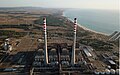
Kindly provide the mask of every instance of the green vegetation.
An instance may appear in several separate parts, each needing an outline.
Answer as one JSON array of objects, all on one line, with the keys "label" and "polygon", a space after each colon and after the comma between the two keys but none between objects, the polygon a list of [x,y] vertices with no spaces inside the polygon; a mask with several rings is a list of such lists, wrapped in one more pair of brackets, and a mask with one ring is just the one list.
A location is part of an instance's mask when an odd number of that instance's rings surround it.
[{"label": "green vegetation", "polygon": [[16,38],[21,37],[27,34],[26,32],[17,32],[9,30],[0,30],[0,36],[1,36],[14,37]]},{"label": "green vegetation", "polygon": [[80,37],[87,36],[91,34],[90,32],[84,31],[77,31],[77,36]]},{"label": "green vegetation", "polygon": [[118,47],[119,47],[119,39],[114,41],[109,41],[109,43],[113,43],[114,44]]},{"label": "green vegetation", "polygon": [[65,24],[63,20],[59,18],[52,15],[48,15],[50,16],[41,16],[39,20],[34,21],[35,24],[41,24],[42,26],[43,22],[43,18],[46,17],[47,21],[46,19],[47,23],[47,25],[52,26],[65,26]]},{"label": "green vegetation", "polygon": [[113,44],[109,43],[110,42],[106,42],[96,39],[81,39],[79,42],[86,45],[92,46],[94,49],[99,50],[108,50],[106,51],[113,49]]},{"label": "green vegetation", "polygon": [[32,26],[30,25],[25,24],[21,24],[19,25],[0,25],[0,29],[5,28],[17,28],[27,30],[29,30],[29,26]]},{"label": "green vegetation", "polygon": [[73,32],[69,32],[64,34],[66,38],[67,37],[74,37],[74,33]]},{"label": "green vegetation", "polygon": [[62,36],[62,33],[48,33],[48,36],[53,37],[58,37]]}]

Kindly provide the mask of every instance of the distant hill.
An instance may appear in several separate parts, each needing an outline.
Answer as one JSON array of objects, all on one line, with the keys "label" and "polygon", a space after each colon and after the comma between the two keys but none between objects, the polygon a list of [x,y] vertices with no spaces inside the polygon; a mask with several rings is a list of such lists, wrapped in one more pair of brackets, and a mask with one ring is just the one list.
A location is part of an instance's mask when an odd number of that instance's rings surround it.
[{"label": "distant hill", "polygon": [[52,14],[50,13],[59,13],[63,11],[63,9],[52,8],[48,8],[36,7],[0,7],[0,12],[14,12],[12,11],[17,12],[22,12],[20,11],[25,12],[35,12],[35,13],[39,12],[37,13],[41,12],[46,13],[44,14],[48,13]]},{"label": "distant hill", "polygon": [[20,11],[33,10],[42,10],[47,8],[37,7],[0,7],[0,10],[13,11],[19,10]]}]

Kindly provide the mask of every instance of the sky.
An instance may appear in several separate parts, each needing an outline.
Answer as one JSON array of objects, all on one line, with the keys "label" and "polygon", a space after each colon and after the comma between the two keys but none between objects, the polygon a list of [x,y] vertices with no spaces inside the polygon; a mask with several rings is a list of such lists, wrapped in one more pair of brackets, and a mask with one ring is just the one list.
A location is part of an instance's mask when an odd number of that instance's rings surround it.
[{"label": "sky", "polygon": [[83,8],[90,9],[88,8],[97,9],[119,9],[119,2],[120,4],[119,0],[0,0],[0,7],[22,7],[20,6],[25,7],[31,6],[34,7],[42,7],[57,8],[80,8],[85,9]]}]

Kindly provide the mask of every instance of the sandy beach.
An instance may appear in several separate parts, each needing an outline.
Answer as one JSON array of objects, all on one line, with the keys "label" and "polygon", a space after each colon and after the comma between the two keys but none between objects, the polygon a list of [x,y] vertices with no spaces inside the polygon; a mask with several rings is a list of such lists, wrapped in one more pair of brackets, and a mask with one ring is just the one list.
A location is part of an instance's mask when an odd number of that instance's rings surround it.
[{"label": "sandy beach", "polygon": [[79,24],[77,25],[85,30],[96,33],[104,35],[108,35],[107,36],[109,35],[101,32],[98,32],[85,27],[83,25]]}]

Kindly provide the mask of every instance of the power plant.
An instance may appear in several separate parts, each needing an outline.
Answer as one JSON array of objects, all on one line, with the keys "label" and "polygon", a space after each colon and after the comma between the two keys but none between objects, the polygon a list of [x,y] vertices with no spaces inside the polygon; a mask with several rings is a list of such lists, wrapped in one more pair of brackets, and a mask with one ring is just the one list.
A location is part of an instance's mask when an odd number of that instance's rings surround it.
[{"label": "power plant", "polygon": [[[77,18],[74,18],[74,23],[73,21],[74,27],[74,34],[73,43],[70,45],[66,43],[57,44],[55,43],[51,43],[49,46],[47,42],[46,22],[46,18],[43,18],[43,22],[44,28],[43,26],[44,32],[44,44],[42,45],[41,46],[35,54],[34,61],[32,67],[33,67],[30,72],[31,74],[32,75],[38,75],[42,73],[46,74],[50,72],[54,72],[54,74],[60,74],[58,75],[69,73],[69,74],[80,73],[86,73],[88,72],[92,74],[96,74],[96,75],[100,74],[105,75],[103,74],[108,74],[108,71],[110,71],[111,74],[116,74],[115,70],[113,69],[109,70],[109,69],[106,70],[106,68],[102,68],[100,67],[104,65],[105,64],[100,65],[100,64],[97,64],[101,62],[96,59],[98,58],[95,54],[93,48],[92,48],[89,46],[83,45],[76,43],[76,36],[77,22]],[[114,69],[115,67],[117,65],[114,65]],[[94,66],[93,64],[94,62]],[[97,66],[99,65],[99,67]]]},{"label": "power plant", "polygon": [[73,44],[71,45],[67,45],[67,43],[59,44],[53,44],[53,47],[51,43],[51,46],[47,46],[47,38],[46,27],[47,29],[46,24],[46,18],[43,18],[43,22],[44,28],[43,26],[44,32],[44,46],[38,49],[40,50],[35,54],[35,60],[33,64],[33,68],[31,73],[36,74],[36,73],[46,71],[46,72],[49,71],[47,72],[51,71],[49,72],[55,71],[60,74],[65,72],[74,71],[72,72],[80,70],[82,68],[78,67],[81,65],[78,64],[78,60],[76,61],[77,63],[75,63],[76,57],[75,59],[76,45],[76,36],[77,22],[77,18],[74,19],[74,37]]},{"label": "power plant", "polygon": [[[47,39],[46,26],[46,18],[43,18],[44,32],[44,64],[47,65],[48,63],[48,54],[47,43]],[[76,36],[77,22],[77,18],[75,18],[74,21],[74,37],[72,51],[71,61],[71,65],[75,66],[74,65],[75,63],[75,56],[76,42]],[[59,53],[58,52],[58,54],[59,54]],[[60,60],[60,59],[59,58],[59,60]]]},{"label": "power plant", "polygon": [[[9,41],[9,39],[6,39],[2,46],[4,50],[3,52],[5,53],[0,61],[1,62],[0,65],[11,65],[12,63],[12,68],[9,67],[11,66],[3,67],[1,70],[0,68],[1,72],[11,72],[22,75],[48,75],[87,75],[118,75],[120,70],[118,66],[119,66],[118,63],[119,62],[116,57],[117,54],[113,53],[112,55],[109,55],[109,53],[104,53],[98,54],[96,49],[91,47],[93,46],[84,44],[85,43],[89,43],[83,38],[84,39],[80,39],[83,37],[82,33],[86,33],[86,32],[81,29],[81,32],[77,31],[77,29],[79,29],[77,22],[77,17],[76,19],[75,17],[73,22],[63,19],[66,22],[70,22],[72,29],[66,29],[68,28],[63,29],[63,27],[57,27],[59,26],[54,27],[49,25],[47,30],[47,17],[44,17],[44,19],[42,15],[42,24],[36,24],[33,26],[32,24],[32,28],[36,28],[34,32],[38,31],[39,32],[35,34],[37,35],[34,35],[31,33],[23,37],[22,39],[16,40],[15,44],[13,44],[13,41]],[[96,42],[92,44],[98,47],[99,43],[94,39]],[[110,37],[112,38],[109,40],[114,39],[112,36],[114,36],[114,37],[118,35],[117,31],[115,34]],[[92,38],[91,33],[89,37],[85,36],[87,39],[88,40]],[[23,51],[17,52],[17,50],[22,50],[21,46],[22,47],[23,47]],[[29,25],[23,25],[23,26],[27,27]],[[25,46],[28,42],[29,42],[29,45]],[[15,52],[14,50],[16,47],[16,53],[13,53]],[[60,29],[57,33],[55,30],[57,30]],[[62,21],[60,20],[63,20],[59,18],[58,20]],[[80,40],[80,41],[76,39],[79,38]],[[81,43],[81,40],[82,40],[83,43]],[[70,32],[70,36],[68,36],[69,34]],[[24,49],[24,46],[25,47],[27,48]],[[52,29],[57,28],[54,30]],[[60,41],[64,41],[65,42],[62,42]],[[9,63],[5,63],[8,62],[9,60]],[[52,25],[54,23],[53,21]],[[30,30],[31,32],[33,31],[31,30]],[[64,31],[66,32],[65,34],[64,32]],[[69,33],[67,34],[66,34],[67,32]],[[65,35],[63,36],[62,36],[63,34]],[[67,39],[68,42],[66,42]],[[55,38],[55,43],[54,41]],[[102,41],[97,41],[100,42]],[[20,42],[25,42],[23,43]],[[58,34],[59,32],[59,36]],[[57,43],[56,41],[57,39]]]}]

